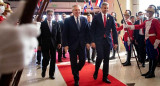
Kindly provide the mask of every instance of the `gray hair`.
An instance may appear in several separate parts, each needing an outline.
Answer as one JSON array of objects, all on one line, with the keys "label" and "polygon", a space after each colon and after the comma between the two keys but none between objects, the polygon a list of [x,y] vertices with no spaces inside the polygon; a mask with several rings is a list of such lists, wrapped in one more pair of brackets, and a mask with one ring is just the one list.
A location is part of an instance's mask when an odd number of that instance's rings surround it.
[{"label": "gray hair", "polygon": [[81,11],[81,6],[79,5],[73,5],[72,7],[72,11],[73,11],[75,7],[79,7]]},{"label": "gray hair", "polygon": [[106,4],[109,8],[109,3],[105,2],[104,3],[103,1],[102,6],[106,6]]}]

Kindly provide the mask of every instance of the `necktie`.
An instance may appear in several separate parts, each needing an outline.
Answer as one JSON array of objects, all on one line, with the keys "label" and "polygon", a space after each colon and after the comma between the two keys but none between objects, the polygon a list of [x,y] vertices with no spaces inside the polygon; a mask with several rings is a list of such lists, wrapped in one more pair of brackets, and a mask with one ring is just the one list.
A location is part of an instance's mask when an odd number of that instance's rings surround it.
[{"label": "necktie", "polygon": [[104,28],[106,25],[106,14],[104,14]]},{"label": "necktie", "polygon": [[51,33],[52,31],[52,23],[53,22],[49,21],[49,27]]},{"label": "necktie", "polygon": [[77,25],[79,32],[80,30],[80,24],[77,16]]}]

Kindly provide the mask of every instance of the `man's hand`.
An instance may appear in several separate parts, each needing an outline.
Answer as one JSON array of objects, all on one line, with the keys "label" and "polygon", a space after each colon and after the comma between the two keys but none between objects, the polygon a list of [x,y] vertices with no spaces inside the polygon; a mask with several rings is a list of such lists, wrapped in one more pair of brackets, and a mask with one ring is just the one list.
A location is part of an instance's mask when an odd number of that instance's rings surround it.
[{"label": "man's hand", "polygon": [[96,44],[95,43],[91,43],[91,47],[94,48],[96,48]]},{"label": "man's hand", "polygon": [[59,50],[61,48],[61,44],[58,44],[57,47]]},{"label": "man's hand", "polygon": [[86,46],[87,50],[91,49],[90,48],[90,44],[87,43]]},{"label": "man's hand", "polygon": [[64,48],[66,54],[67,52],[69,48],[70,47],[66,46]]},{"label": "man's hand", "polygon": [[114,50],[115,50],[119,47],[118,46],[116,43],[114,46]]}]

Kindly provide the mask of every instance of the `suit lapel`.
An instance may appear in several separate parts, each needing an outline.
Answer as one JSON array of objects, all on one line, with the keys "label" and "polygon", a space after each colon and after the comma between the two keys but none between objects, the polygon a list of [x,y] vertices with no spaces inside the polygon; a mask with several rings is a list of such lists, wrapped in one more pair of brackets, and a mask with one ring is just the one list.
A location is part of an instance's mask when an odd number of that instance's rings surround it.
[{"label": "suit lapel", "polygon": [[76,21],[75,20],[74,16],[71,16],[71,21],[72,19],[73,24],[76,28],[79,32]]},{"label": "suit lapel", "polygon": [[102,13],[99,13],[99,21],[102,27],[103,26],[104,28],[104,23],[102,17]]},{"label": "suit lapel", "polygon": [[83,24],[83,19],[84,18],[80,17],[80,30],[84,28],[81,28]]},{"label": "suit lapel", "polygon": [[46,27],[48,28],[49,32],[50,30],[47,20],[45,21]]}]

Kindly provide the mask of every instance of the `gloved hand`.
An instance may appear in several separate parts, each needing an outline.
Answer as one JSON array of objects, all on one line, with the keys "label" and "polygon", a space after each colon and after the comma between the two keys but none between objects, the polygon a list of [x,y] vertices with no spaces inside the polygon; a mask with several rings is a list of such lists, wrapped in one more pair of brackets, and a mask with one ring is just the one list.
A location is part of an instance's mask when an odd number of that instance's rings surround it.
[{"label": "gloved hand", "polygon": [[34,49],[38,44],[36,37],[40,34],[39,26],[39,24],[37,28],[37,24],[25,24],[20,26],[16,26],[5,23],[6,24],[0,24],[0,74],[5,73],[9,73],[15,71],[19,69],[21,69],[26,65],[28,65],[30,61],[31,61],[34,54]]}]

